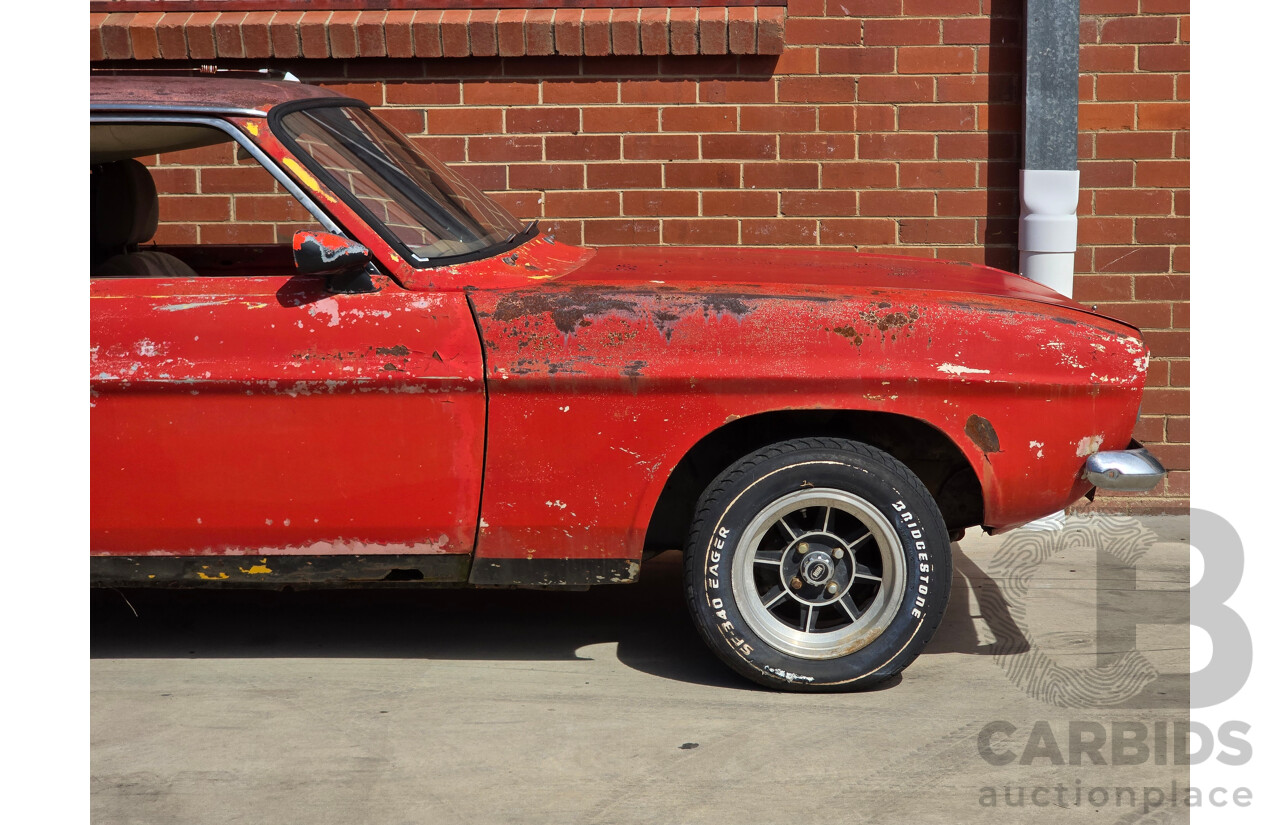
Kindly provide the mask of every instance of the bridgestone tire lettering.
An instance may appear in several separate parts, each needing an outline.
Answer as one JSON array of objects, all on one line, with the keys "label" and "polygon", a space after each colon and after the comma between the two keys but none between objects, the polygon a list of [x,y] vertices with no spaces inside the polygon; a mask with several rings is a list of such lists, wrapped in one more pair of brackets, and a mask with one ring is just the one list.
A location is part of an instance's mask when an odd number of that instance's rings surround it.
[{"label": "bridgestone tire lettering", "polygon": [[800,691],[843,691],[869,688],[897,674],[915,659],[933,635],[946,609],[951,575],[949,535],[938,508],[921,482],[905,465],[876,448],[843,438],[808,438],[780,442],[741,458],[718,476],[699,498],[685,550],[685,598],[699,633],[718,658],[747,679],[772,688]]}]

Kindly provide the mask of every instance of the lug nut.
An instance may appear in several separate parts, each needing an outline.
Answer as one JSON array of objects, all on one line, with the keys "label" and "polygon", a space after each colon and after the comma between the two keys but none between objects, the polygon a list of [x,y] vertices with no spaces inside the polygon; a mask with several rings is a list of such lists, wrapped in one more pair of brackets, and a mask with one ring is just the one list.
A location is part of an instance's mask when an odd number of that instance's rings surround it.
[{"label": "lug nut", "polygon": [[801,555],[806,554],[810,549],[808,543],[802,542],[797,545],[797,552]]},{"label": "lug nut", "polygon": [[830,594],[834,595],[839,589],[837,582],[833,581],[826,586],[826,591]]},{"label": "lug nut", "polygon": [[844,550],[841,548],[836,548],[833,552],[833,557],[838,560],[844,558]]},{"label": "lug nut", "polygon": [[793,590],[800,590],[803,586],[803,582],[798,576],[791,579],[790,584]]}]

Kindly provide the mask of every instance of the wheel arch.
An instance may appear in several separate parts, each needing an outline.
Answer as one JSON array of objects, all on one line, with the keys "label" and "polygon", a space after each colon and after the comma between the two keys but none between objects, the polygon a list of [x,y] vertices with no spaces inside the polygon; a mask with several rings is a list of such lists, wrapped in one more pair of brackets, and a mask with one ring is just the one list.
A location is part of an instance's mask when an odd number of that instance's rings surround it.
[{"label": "wheel arch", "polygon": [[856,440],[884,450],[910,468],[919,477],[938,504],[949,531],[983,523],[984,504],[981,483],[964,453],[947,435],[925,421],[896,413],[855,410],[778,410],[749,415],[730,422],[710,432],[689,449],[669,474],[646,526],[644,547],[646,555],[683,546],[699,496],[716,476],[738,459],[766,445],[794,438],[827,436]]}]

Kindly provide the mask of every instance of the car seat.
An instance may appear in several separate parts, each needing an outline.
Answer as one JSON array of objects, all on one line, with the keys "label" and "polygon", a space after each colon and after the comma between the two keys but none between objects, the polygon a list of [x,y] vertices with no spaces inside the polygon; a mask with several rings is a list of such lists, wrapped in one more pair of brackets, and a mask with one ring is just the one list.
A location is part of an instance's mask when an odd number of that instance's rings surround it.
[{"label": "car seat", "polygon": [[93,256],[91,277],[157,277],[194,278],[198,275],[190,266],[172,255],[155,250],[138,251],[138,245],[151,240],[157,230],[159,205],[155,184],[147,168],[137,160],[127,159],[91,167],[91,240]]}]

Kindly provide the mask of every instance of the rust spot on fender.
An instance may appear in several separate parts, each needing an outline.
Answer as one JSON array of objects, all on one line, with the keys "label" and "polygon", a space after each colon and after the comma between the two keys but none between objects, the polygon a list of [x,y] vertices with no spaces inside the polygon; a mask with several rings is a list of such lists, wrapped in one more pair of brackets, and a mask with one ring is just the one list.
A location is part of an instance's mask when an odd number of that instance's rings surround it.
[{"label": "rust spot on fender", "polygon": [[392,356],[408,356],[411,352],[404,344],[391,347],[379,347],[375,349],[377,355]]},{"label": "rust spot on fender", "polygon": [[973,413],[967,419],[964,431],[971,440],[984,454],[1001,451],[998,437],[990,421]]},{"label": "rust spot on fender", "polygon": [[833,327],[832,331],[841,336],[849,339],[854,346],[861,346],[863,339],[862,335],[852,326]]},{"label": "rust spot on fender", "polygon": [[[886,333],[902,328],[907,328],[904,332],[909,332],[909,328],[920,316],[918,309],[913,306],[906,312],[897,311],[880,315],[874,310],[867,310],[860,313],[862,320],[874,327],[882,333]],[[877,305],[877,309],[887,309],[891,306],[886,302],[881,302]]]},{"label": "rust spot on fender", "polygon": [[564,335],[575,335],[580,328],[589,326],[594,318],[618,315],[637,321],[646,320],[654,325],[669,339],[677,322],[689,316],[700,315],[705,318],[724,315],[741,318],[750,313],[752,307],[743,295],[710,293],[692,296],[639,293],[620,293],[608,288],[575,287],[563,293],[529,292],[516,292],[504,295],[499,299],[490,317],[497,322],[509,323],[527,319],[532,316],[549,314],[557,330]]},{"label": "rust spot on fender", "polygon": [[493,319],[500,322],[511,322],[533,315],[549,314],[558,331],[566,335],[574,334],[588,316],[613,312],[635,314],[637,307],[634,301],[606,297],[596,294],[585,294],[579,290],[574,290],[567,294],[517,293],[503,296],[498,302],[492,314]]}]

